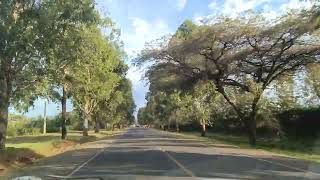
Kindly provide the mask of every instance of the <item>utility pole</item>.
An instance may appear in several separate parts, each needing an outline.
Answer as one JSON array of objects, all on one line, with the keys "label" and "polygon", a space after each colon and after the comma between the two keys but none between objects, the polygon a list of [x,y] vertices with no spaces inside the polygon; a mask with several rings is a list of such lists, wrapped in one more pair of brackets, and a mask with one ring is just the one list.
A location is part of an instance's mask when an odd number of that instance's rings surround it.
[{"label": "utility pole", "polygon": [[46,113],[47,109],[47,99],[45,99],[44,102],[44,110],[43,125],[43,134],[46,134],[46,122],[47,116],[46,118],[47,114],[46,116],[47,111]]}]

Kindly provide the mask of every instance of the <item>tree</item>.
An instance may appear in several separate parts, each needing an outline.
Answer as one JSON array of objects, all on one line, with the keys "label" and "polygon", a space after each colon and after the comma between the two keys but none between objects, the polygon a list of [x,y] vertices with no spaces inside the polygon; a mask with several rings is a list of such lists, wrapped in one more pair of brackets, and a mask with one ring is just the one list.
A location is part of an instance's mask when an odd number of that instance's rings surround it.
[{"label": "tree", "polygon": [[81,50],[77,48],[83,37],[79,36],[81,33],[81,29],[87,26],[97,26],[103,21],[99,16],[98,12],[94,8],[94,0],[81,0],[81,2],[74,0],[68,1],[50,0],[46,0],[41,7],[39,28],[41,36],[43,40],[41,43],[42,51],[46,58],[48,73],[46,74],[50,83],[51,92],[54,92],[53,100],[60,100],[62,108],[61,129],[61,138],[65,139],[67,135],[66,122],[67,119],[66,114],[66,108],[67,100],[70,95],[71,82],[70,81],[71,76],[70,72],[73,65],[80,55]]},{"label": "tree", "polygon": [[144,125],[150,126],[153,122],[153,120],[151,114],[149,114],[148,110],[147,112],[147,107],[142,107],[138,110],[137,117],[139,124]]},{"label": "tree", "polygon": [[297,108],[298,104],[298,100],[295,94],[294,93],[294,76],[291,74],[287,75],[286,75],[279,77],[277,81],[274,81],[275,86],[274,84],[277,93],[279,105],[283,111],[287,111],[291,109]]},{"label": "tree", "polygon": [[78,45],[81,49],[82,56],[78,58],[76,64],[72,70],[72,90],[73,102],[81,109],[83,117],[83,135],[88,136],[88,123],[92,118],[92,114],[100,101],[110,98],[111,94],[116,87],[120,80],[120,78],[117,74],[113,72],[118,65],[121,59],[121,57],[119,53],[112,43],[108,42],[108,40],[104,38],[101,32],[102,31],[95,27],[91,27],[89,28],[83,29],[83,39],[82,43]]},{"label": "tree", "polygon": [[[179,132],[179,110],[182,105],[181,92],[176,90],[173,93],[169,94],[169,98],[171,115],[170,117],[173,117],[175,120],[176,131]],[[170,119],[172,118],[167,118]]]},{"label": "tree", "polygon": [[320,70],[320,64],[318,63],[313,63],[312,65],[311,63],[309,67],[308,65],[307,72],[307,81],[311,86],[313,89],[315,93],[319,100],[320,98],[320,73],[319,68]]},{"label": "tree", "polygon": [[40,52],[36,45],[35,45],[39,39],[36,28],[37,27],[39,12],[39,5],[37,1],[31,0],[22,1],[16,0],[11,1],[1,1],[0,4],[0,61],[0,149],[5,149],[6,133],[8,121],[8,109],[11,104],[20,107],[25,108],[31,105],[36,98],[36,94],[31,94],[36,88],[37,83],[39,83],[44,72],[43,63]]},{"label": "tree", "polygon": [[109,110],[109,120],[110,118],[113,125],[115,125],[116,124],[120,126],[124,125],[128,125],[133,123],[134,119],[133,115],[135,108],[134,99],[133,101],[131,83],[127,79],[123,78],[119,85],[114,93],[113,98],[108,103],[110,109]]},{"label": "tree", "polygon": [[[310,63],[316,61],[316,56],[319,52],[319,43],[309,40],[313,38],[313,32],[319,27],[318,18],[319,13],[318,8],[314,8],[309,11],[299,12],[290,14],[281,18],[278,23],[270,24],[258,16],[251,18],[227,19],[223,19],[212,25],[206,25],[197,27],[188,34],[188,37],[183,38],[172,36],[172,38],[161,43],[156,43],[157,47],[148,46],[141,53],[137,60],[140,63],[151,61],[162,66],[170,67],[172,72],[194,78],[211,81],[215,85],[216,89],[233,109],[236,113],[240,121],[245,125],[248,135],[250,144],[256,145],[256,116],[259,109],[258,104],[265,91],[271,83],[285,73],[293,71]],[[230,94],[229,91],[234,92],[247,93],[250,104],[249,108],[244,111],[234,101],[232,93]],[[295,22],[302,22],[298,24]],[[304,38],[307,36],[311,38]]]},{"label": "tree", "polygon": [[206,136],[206,126],[212,124],[212,122],[210,122],[210,117],[214,110],[212,106],[214,102],[215,104],[215,99],[217,96],[217,92],[215,89],[215,85],[211,82],[203,81],[205,82],[199,82],[195,88],[194,89],[193,97],[194,99],[194,104],[193,104],[195,111],[194,113],[202,128],[201,135],[202,136]]},{"label": "tree", "polygon": [[168,129],[170,129],[170,122],[169,118],[168,118],[170,114],[169,103],[168,97],[166,93],[161,91],[158,91],[154,93],[156,94],[150,95],[152,94],[147,95],[148,102],[147,104],[147,108],[149,112],[153,117],[155,122],[153,123],[160,125],[161,129],[165,129],[165,125],[168,125]]}]

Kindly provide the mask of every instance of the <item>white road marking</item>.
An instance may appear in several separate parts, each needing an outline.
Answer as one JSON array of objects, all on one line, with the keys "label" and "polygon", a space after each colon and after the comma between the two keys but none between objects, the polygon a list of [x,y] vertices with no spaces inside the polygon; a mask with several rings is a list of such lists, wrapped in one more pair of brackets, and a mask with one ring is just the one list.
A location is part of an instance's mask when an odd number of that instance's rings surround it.
[{"label": "white road marking", "polygon": [[253,156],[244,155],[240,155],[240,156],[252,158],[257,160],[265,162],[276,165],[288,168],[293,170],[300,171],[310,174],[313,174],[319,176],[320,174],[315,172],[309,171],[305,169],[303,169],[296,167],[284,164],[284,163],[277,162],[264,159],[255,157]]},{"label": "white road marking", "polygon": [[[280,166],[288,168],[296,171],[300,171],[305,173],[307,174],[311,174],[315,175],[320,176],[320,173],[318,173],[310,171],[296,167],[284,164],[284,163],[277,162],[264,159],[248,155],[240,154],[232,154],[234,156],[246,157],[258,160],[259,161],[266,162],[271,164]],[[210,146],[211,145],[203,142],[198,143],[204,146],[208,146],[206,147],[211,148]],[[176,134],[172,133],[171,133],[170,134],[177,139],[181,139],[176,136]],[[231,155],[227,153],[226,153],[218,153],[221,155]],[[170,156],[168,153],[167,154]]]},{"label": "white road marking", "polygon": [[179,162],[167,152],[163,149],[159,147],[160,150],[165,153],[170,160],[171,160],[178,166],[188,175],[192,177],[196,177],[193,173],[193,172],[188,169]]},{"label": "white road marking", "polygon": [[72,176],[74,174],[86,165],[95,158],[99,155],[104,151],[104,150],[105,149],[101,150],[93,155],[93,156],[86,161],[75,169],[68,175],[66,176],[68,177]]},{"label": "white road marking", "polygon": [[[96,153],[90,158],[75,169],[69,174],[65,177],[71,177],[73,175],[82,168],[95,158],[103,152],[108,148],[109,148],[114,141],[118,139],[115,139],[109,142],[111,143],[107,146],[103,148],[99,151]],[[119,134],[122,136],[124,133]]]}]

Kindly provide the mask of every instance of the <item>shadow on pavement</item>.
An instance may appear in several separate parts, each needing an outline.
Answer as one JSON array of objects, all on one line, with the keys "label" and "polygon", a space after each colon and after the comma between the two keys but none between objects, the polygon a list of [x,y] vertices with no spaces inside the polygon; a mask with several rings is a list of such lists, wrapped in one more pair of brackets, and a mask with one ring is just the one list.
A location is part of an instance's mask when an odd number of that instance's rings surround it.
[{"label": "shadow on pavement", "polygon": [[46,158],[24,168],[14,170],[14,171],[10,173],[6,176],[11,178],[19,176],[34,176],[41,177],[46,179],[48,175],[66,175],[72,171],[78,164],[83,162],[93,155],[93,153],[101,149],[97,148],[87,148],[89,149],[84,149],[68,151],[64,153],[54,156]]},{"label": "shadow on pavement", "polygon": [[148,149],[140,147],[132,147],[111,147],[92,161],[75,174],[75,176],[102,176],[100,177],[115,175],[161,176],[168,177],[190,177],[190,175],[178,165],[169,158],[166,154],[167,153],[197,177],[214,178],[261,179],[299,179],[320,178],[319,176],[280,165],[262,161],[254,158],[242,156],[213,154],[188,153],[169,151],[165,153],[163,151],[156,149]]},{"label": "shadow on pavement", "polygon": [[[214,145],[203,145],[201,142],[189,139],[177,139],[172,136],[167,136],[152,130],[133,129],[120,136],[104,151],[99,154],[80,169],[73,174],[74,177],[111,177],[115,179],[121,179],[128,176],[132,177],[126,179],[151,179],[161,177],[166,179],[177,178],[181,179],[193,176],[204,178],[266,179],[320,179],[319,175],[308,171],[316,172],[320,171],[320,167],[319,163],[310,163],[286,159],[270,158],[261,159],[245,156],[229,154],[220,154],[217,150]],[[67,175],[77,167],[101,150],[101,146],[105,145],[111,139],[107,138],[96,142],[95,141],[94,146],[83,149],[69,151],[60,155],[49,158],[39,162],[27,169],[22,170],[21,172],[13,175],[35,175],[49,179],[46,175]],[[293,168],[289,166],[291,165],[299,168]]]}]

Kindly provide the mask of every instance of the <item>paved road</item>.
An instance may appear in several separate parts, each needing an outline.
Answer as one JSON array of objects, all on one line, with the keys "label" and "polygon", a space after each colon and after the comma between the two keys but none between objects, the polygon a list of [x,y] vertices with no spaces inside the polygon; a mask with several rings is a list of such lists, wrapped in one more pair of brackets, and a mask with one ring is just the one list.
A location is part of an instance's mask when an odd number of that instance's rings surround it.
[{"label": "paved road", "polygon": [[169,179],[167,178],[178,179],[219,178],[242,179],[299,179],[303,178],[308,179],[320,179],[316,172],[319,171],[318,165],[310,165],[284,159],[281,160],[263,157],[249,156],[238,153],[236,148],[220,145],[208,144],[204,142],[188,139],[178,138],[168,133],[152,129],[134,128],[130,128],[121,136],[108,146],[77,168],[69,175],[73,177],[115,177],[121,179]]}]

